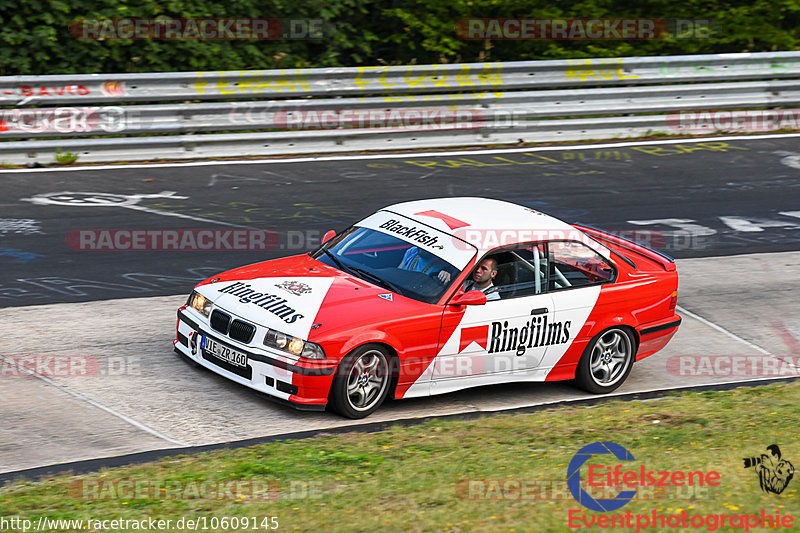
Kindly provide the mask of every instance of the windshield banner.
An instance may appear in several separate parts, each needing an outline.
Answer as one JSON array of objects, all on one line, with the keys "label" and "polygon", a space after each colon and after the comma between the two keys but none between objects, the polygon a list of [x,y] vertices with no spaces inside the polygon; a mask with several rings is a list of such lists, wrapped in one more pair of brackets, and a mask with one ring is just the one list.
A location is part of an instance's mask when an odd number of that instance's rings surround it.
[{"label": "windshield banner", "polygon": [[457,238],[440,231],[432,227],[395,213],[387,211],[380,211],[358,223],[357,226],[368,228],[393,236],[417,246],[443,259],[457,268],[463,270],[476,253],[476,249],[471,245]]}]

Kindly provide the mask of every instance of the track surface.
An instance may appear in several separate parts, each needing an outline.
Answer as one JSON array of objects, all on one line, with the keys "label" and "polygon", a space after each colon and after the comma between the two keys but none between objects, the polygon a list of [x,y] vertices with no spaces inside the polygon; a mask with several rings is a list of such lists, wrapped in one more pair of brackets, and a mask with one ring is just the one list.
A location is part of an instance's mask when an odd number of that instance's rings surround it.
[{"label": "track surface", "polygon": [[[177,446],[205,444],[351,423],[326,413],[301,413],[271,403],[211,373],[190,368],[170,352],[175,310],[196,280],[232,266],[307,250],[325,229],[338,229],[386,204],[423,197],[475,195],[493,197],[529,205],[569,221],[592,224],[612,230],[656,230],[656,244],[679,259],[684,325],[666,350],[636,366],[620,393],[743,379],[739,376],[678,376],[674,371],[675,355],[777,355],[794,373],[800,348],[800,322],[795,308],[800,288],[800,253],[757,253],[800,250],[800,157],[796,137],[629,145],[476,153],[441,156],[408,156],[331,161],[236,164],[188,167],[0,173],[6,193],[0,205],[0,319],[4,327],[0,355],[83,355],[96,359],[100,370],[91,377],[1,379],[0,393],[0,473],[65,461]],[[66,235],[80,229],[230,229],[232,225],[275,230],[280,237],[275,251],[82,251],[69,248]],[[503,409],[584,397],[565,383],[487,387],[426,399],[390,402],[369,419],[375,421]],[[52,193],[93,193],[73,197],[55,206]],[[738,257],[714,257],[731,254],[755,254]]]},{"label": "track surface", "polygon": [[[4,192],[0,207],[0,307],[186,293],[195,282],[222,270],[255,261],[304,252],[316,246],[322,233],[331,228],[339,230],[379,208],[398,201],[441,196],[488,196],[527,205],[571,222],[587,223],[611,230],[656,231],[651,243],[680,258],[800,249],[800,150],[798,137],[777,137],[766,139],[707,140],[538,149],[439,156],[426,155],[306,162],[279,162],[180,167],[71,170],[67,172],[0,172]],[[233,226],[274,230],[279,241],[268,251],[93,251],[69,248],[67,236],[81,230],[237,229]],[[54,200],[55,193],[79,192],[68,200]]]},{"label": "track surface", "polygon": [[[4,341],[15,348],[10,355],[43,355],[87,357],[97,361],[96,372],[73,376],[58,376],[47,382],[33,377],[0,377],[0,460],[0,473],[69,461],[187,445],[199,445],[351,425],[355,422],[327,413],[301,412],[273,403],[245,388],[207,371],[192,367],[172,353],[171,342],[176,307],[182,303],[182,296],[173,296],[0,309],[0,322],[6,326]],[[793,310],[800,289],[800,252],[678,260],[683,295],[679,303],[685,321],[667,348],[637,364],[618,394],[749,380],[760,376],[748,375],[752,360],[778,359],[781,371],[764,377],[797,377],[800,373],[800,321]],[[439,396],[389,402],[365,421],[375,422],[473,412],[487,412],[592,397],[564,383],[536,383],[482,387]],[[714,372],[682,372],[678,357],[687,356],[701,368],[695,356],[751,356],[742,362],[745,375],[708,375]],[[30,330],[47,332],[39,338],[29,335]],[[783,292],[770,290],[777,284]],[[722,370],[731,370],[730,360]],[[743,310],[741,302],[751,302]]]}]

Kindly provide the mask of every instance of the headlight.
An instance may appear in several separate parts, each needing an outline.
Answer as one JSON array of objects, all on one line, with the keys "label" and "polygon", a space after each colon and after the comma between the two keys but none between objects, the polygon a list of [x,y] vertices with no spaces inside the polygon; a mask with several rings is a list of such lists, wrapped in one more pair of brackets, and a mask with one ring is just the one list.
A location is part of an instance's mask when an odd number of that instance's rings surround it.
[{"label": "headlight", "polygon": [[305,342],[301,355],[306,358],[311,359],[326,359],[326,356],[321,346],[315,343],[309,342]]},{"label": "headlight", "polygon": [[322,347],[314,343],[284,334],[275,330],[269,329],[263,341],[264,345],[295,355],[304,357],[310,359],[325,359],[326,357]]},{"label": "headlight", "polygon": [[290,342],[288,346],[288,351],[294,354],[301,354],[303,350],[304,342],[297,338],[293,338]]},{"label": "headlight", "polygon": [[276,347],[280,349],[283,350],[287,347],[288,341],[287,337],[284,333],[275,332],[274,336],[273,334],[275,348]]},{"label": "headlight", "polygon": [[209,317],[212,302],[196,291],[192,291],[186,304],[206,317]]}]

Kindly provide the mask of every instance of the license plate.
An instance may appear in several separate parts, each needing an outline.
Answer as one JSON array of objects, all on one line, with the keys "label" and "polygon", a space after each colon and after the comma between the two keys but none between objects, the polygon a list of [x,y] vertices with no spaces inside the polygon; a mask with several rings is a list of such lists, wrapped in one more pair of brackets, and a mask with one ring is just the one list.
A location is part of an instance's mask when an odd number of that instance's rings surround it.
[{"label": "license plate", "polygon": [[245,353],[239,352],[217,342],[213,339],[203,335],[201,341],[201,348],[217,358],[230,364],[243,368],[247,368],[247,356]]}]

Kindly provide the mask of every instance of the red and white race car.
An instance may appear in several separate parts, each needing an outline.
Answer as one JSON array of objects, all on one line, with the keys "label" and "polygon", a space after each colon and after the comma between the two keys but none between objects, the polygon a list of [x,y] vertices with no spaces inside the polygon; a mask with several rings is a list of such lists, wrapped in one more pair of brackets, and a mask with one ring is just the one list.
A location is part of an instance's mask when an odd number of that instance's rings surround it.
[{"label": "red and white race car", "polygon": [[627,378],[634,362],[662,349],[676,332],[681,320],[676,312],[678,277],[671,257],[597,229],[568,224],[537,211],[506,202],[476,198],[449,198],[407,202],[386,207],[337,235],[329,231],[315,252],[252,264],[222,273],[199,283],[178,313],[176,351],[223,376],[302,409],[323,409],[327,406],[347,417],[361,418],[376,410],[388,395],[400,398],[434,395],[486,384],[570,380],[592,393],[612,392]]}]

